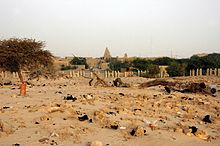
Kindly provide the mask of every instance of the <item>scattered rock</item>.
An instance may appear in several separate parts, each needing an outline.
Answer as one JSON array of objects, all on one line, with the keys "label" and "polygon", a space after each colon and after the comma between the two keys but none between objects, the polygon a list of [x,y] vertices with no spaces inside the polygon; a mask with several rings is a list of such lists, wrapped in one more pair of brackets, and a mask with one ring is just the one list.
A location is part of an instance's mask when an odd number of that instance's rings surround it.
[{"label": "scattered rock", "polygon": [[36,121],[35,124],[40,124],[40,123]]},{"label": "scattered rock", "polygon": [[147,130],[145,128],[138,126],[138,127],[134,129],[129,133],[133,136],[139,136],[146,135]]},{"label": "scattered rock", "polygon": [[194,126],[188,128],[192,129],[191,133],[195,134],[197,132],[198,128]]},{"label": "scattered rock", "polygon": [[119,93],[120,96],[125,96],[125,94],[123,93]]},{"label": "scattered rock", "polygon": [[9,81],[3,81],[5,82],[0,84],[4,85],[12,85],[12,82],[8,80]]},{"label": "scattered rock", "polygon": [[49,142],[49,138],[41,138],[43,139],[39,139],[38,141],[43,144],[47,144]]},{"label": "scattered rock", "polygon": [[60,91],[56,91],[55,94],[62,94],[64,93]]},{"label": "scattered rock", "polygon": [[116,117],[116,113],[114,112],[107,112],[108,115],[115,115]]},{"label": "scattered rock", "polygon": [[117,130],[119,127],[118,125],[111,125],[110,128],[113,129]]},{"label": "scattered rock", "polygon": [[77,98],[72,96],[73,95],[69,95],[65,97],[64,96],[64,100],[72,100],[73,102],[77,100]]},{"label": "scattered rock", "polygon": [[164,89],[165,87],[166,92],[170,94],[171,93],[171,89],[169,87],[165,86]]},{"label": "scattered rock", "polygon": [[17,144],[12,144],[12,146],[20,146],[20,144],[16,143]]},{"label": "scattered rock", "polygon": [[50,145],[57,145],[59,144],[55,141],[53,139],[50,143]]},{"label": "scattered rock", "polygon": [[207,123],[212,123],[212,121],[210,119],[210,115],[206,115],[203,119],[202,121],[206,122]]},{"label": "scattered rock", "polygon": [[59,134],[52,132],[54,133],[51,133],[50,137],[59,137]]},{"label": "scattered rock", "polygon": [[183,128],[183,132],[185,135],[192,136],[192,129],[189,128],[185,128],[184,130]]},{"label": "scattered rock", "polygon": [[11,108],[7,106],[3,106],[5,107],[2,107],[2,109],[6,109]]},{"label": "scattered rock", "polygon": [[12,98],[16,98],[18,96],[16,94],[12,94],[11,96]]},{"label": "scattered rock", "polygon": [[182,129],[178,127],[176,127],[175,129],[174,127],[174,132],[181,133],[183,133],[183,129]]},{"label": "scattered rock", "polygon": [[86,115],[85,115],[81,117],[78,117],[78,120],[81,121],[89,120],[88,116]]},{"label": "scattered rock", "polygon": [[98,141],[93,141],[95,142],[91,142],[90,145],[91,146],[103,146],[102,142]]},{"label": "scattered rock", "polygon": [[199,138],[205,140],[207,140],[209,137],[205,131],[201,130],[197,130],[194,135]]},{"label": "scattered rock", "polygon": [[89,94],[87,95],[83,95],[84,98],[89,99],[87,100],[93,99],[93,96]]}]

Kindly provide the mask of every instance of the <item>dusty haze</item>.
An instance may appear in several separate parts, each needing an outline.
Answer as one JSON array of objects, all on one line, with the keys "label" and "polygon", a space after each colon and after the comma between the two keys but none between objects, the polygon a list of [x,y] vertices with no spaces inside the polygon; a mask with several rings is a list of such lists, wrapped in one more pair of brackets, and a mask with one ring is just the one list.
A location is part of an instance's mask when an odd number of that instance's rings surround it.
[{"label": "dusty haze", "polygon": [[80,56],[91,56],[95,57],[103,55],[105,47],[109,47],[113,56],[121,56],[126,52],[131,56],[167,56],[188,57],[196,53],[206,53],[219,52],[220,48],[220,0],[137,0],[79,0],[4,0],[0,0],[0,39],[4,39],[12,37],[28,37],[46,41],[48,49],[58,56],[70,56],[73,54]]}]

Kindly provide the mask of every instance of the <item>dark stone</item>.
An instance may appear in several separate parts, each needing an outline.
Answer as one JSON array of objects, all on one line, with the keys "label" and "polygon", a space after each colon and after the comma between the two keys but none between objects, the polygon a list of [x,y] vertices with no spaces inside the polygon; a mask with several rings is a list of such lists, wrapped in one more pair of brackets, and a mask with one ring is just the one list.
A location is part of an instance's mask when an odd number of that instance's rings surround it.
[{"label": "dark stone", "polygon": [[12,144],[12,146],[20,146],[20,144],[16,143],[17,144]]},{"label": "dark stone", "polygon": [[214,88],[211,88],[210,92],[213,94],[214,94],[218,91]]},{"label": "dark stone", "polygon": [[89,120],[88,116],[86,115],[85,115],[81,117],[78,117],[78,120],[81,121]]},{"label": "dark stone", "polygon": [[210,119],[210,115],[206,115],[203,119],[202,121],[206,122],[207,123],[212,123],[212,121]]},{"label": "dark stone", "polygon": [[195,134],[197,132],[198,128],[194,126],[188,128],[192,129],[192,132],[191,133]]},{"label": "dark stone", "polygon": [[91,119],[88,120],[90,121],[88,122],[93,123],[93,120]]},{"label": "dark stone", "polygon": [[114,112],[107,112],[107,114],[111,115],[115,115],[116,117],[116,113]]},{"label": "dark stone", "polygon": [[111,127],[110,125],[111,129],[116,129],[114,130],[118,129],[119,126],[117,125],[111,125]]},{"label": "dark stone", "polygon": [[63,120],[68,120],[65,118],[63,118]]},{"label": "dark stone", "polygon": [[3,85],[12,85],[12,82],[10,81],[8,82],[3,83]]},{"label": "dark stone", "polygon": [[136,132],[134,128],[130,133],[133,137],[135,133]]},{"label": "dark stone", "polygon": [[204,89],[205,87],[206,89],[206,86],[204,82],[202,83],[201,84],[200,82],[199,87]]},{"label": "dark stone", "polygon": [[35,124],[41,124],[39,122],[35,122]]},{"label": "dark stone", "polygon": [[170,94],[171,93],[171,89],[170,88],[166,86],[167,87],[164,87],[166,91],[166,92]]},{"label": "dark stone", "polygon": [[134,109],[134,111],[139,111],[137,110],[141,111],[141,109]]},{"label": "dark stone", "polygon": [[47,85],[45,84],[42,85],[43,87]]},{"label": "dark stone", "polygon": [[118,94],[121,96],[125,96],[125,94],[121,93]]},{"label": "dark stone", "polygon": [[77,98],[72,96],[73,95],[69,95],[65,97],[64,96],[64,100],[72,100],[73,102],[77,100]]},{"label": "dark stone", "polygon": [[3,109],[7,109],[11,107],[4,106]]},{"label": "dark stone", "polygon": [[24,108],[30,108],[31,106],[30,105],[26,106],[26,104]]}]

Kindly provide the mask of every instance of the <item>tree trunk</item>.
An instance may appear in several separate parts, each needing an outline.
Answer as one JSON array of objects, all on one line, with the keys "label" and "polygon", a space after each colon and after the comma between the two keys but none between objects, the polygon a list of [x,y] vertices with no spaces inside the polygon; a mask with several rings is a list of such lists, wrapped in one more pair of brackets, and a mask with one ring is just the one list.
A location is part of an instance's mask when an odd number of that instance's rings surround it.
[{"label": "tree trunk", "polygon": [[21,71],[22,70],[18,70],[18,74],[19,78],[22,83],[24,82],[23,77]]}]

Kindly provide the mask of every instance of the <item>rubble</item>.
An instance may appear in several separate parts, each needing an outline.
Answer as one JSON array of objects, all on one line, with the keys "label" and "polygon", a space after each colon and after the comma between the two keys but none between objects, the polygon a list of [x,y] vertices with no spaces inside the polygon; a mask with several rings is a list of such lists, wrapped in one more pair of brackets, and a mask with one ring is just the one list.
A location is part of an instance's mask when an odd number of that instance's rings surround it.
[{"label": "rubble", "polygon": [[73,95],[66,95],[68,96],[64,97],[64,100],[72,100],[73,102],[77,100],[77,98],[72,96]]},{"label": "rubble", "polygon": [[41,138],[43,139],[39,139],[38,141],[43,144],[48,144],[49,142],[49,138]]},{"label": "rubble", "polygon": [[[153,142],[140,138],[147,134],[152,141],[159,139],[159,144],[164,144],[165,140],[163,138],[169,135],[168,139],[171,139],[174,145],[181,143],[188,145],[188,141],[192,142],[192,145],[206,145],[208,140],[213,140],[207,144],[214,145],[218,145],[220,135],[219,131],[220,117],[220,109],[219,105],[220,101],[219,95],[212,97],[204,92],[179,92],[192,83],[202,83],[198,89],[209,87],[209,79],[203,81],[203,77],[189,80],[184,78],[167,79],[165,88],[160,85],[145,89],[134,87],[129,88],[107,87],[99,87],[89,86],[87,80],[83,78],[77,81],[77,79],[52,81],[49,85],[47,82],[39,83],[39,86],[35,86],[29,91],[32,98],[8,98],[16,92],[8,87],[2,87],[1,98],[0,118],[2,119],[0,126],[0,141],[5,138],[11,133],[10,137],[14,138],[19,136],[25,139],[28,137],[29,142],[41,144],[54,145],[72,145],[76,144],[83,145],[88,145],[88,141],[93,141],[100,137],[103,139],[102,144],[110,143],[110,145],[120,145],[121,143],[128,145],[132,142],[145,145]],[[140,78],[142,79],[121,78],[127,82],[134,84],[151,81],[152,79]],[[59,92],[68,93],[64,100],[60,93],[55,94],[54,87],[62,87]],[[22,130],[29,132],[28,134],[21,134]],[[21,139],[19,143],[23,144],[25,141]],[[174,86],[170,86],[174,82],[177,84]],[[11,141],[6,144],[12,145]],[[46,86],[42,86],[44,83]]]},{"label": "rubble", "polygon": [[90,143],[90,146],[103,146],[102,142],[100,141],[94,141]]},{"label": "rubble", "polygon": [[203,119],[202,121],[206,122],[207,123],[212,123],[212,121],[210,119],[210,115],[206,115]]},{"label": "rubble", "polygon": [[143,127],[139,126],[133,129],[132,130],[130,133],[132,136],[140,136],[147,135],[147,130]]},{"label": "rubble", "polygon": [[78,117],[78,120],[81,121],[89,120],[88,116],[86,115],[85,115],[81,117]]}]

